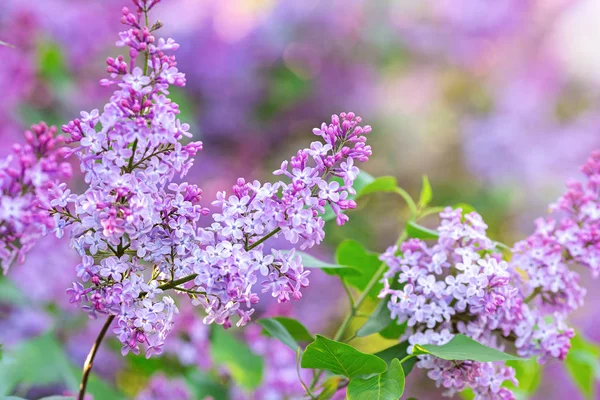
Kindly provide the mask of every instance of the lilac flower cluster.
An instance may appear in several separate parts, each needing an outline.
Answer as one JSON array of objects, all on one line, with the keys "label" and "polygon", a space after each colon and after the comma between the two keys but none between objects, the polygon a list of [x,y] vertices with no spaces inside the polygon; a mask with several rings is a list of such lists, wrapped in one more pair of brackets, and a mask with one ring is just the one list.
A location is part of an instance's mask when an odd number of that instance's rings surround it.
[{"label": "lilac flower cluster", "polygon": [[48,126],[44,123],[32,126],[30,130],[25,132],[26,143],[22,145],[14,145],[11,152],[0,164],[0,265],[5,275],[15,261],[22,263],[25,257],[41,236],[54,227],[54,219],[46,213],[50,206],[50,198],[49,193],[61,182],[71,177],[71,166],[62,160],[66,148],[62,147],[63,138],[56,135],[56,128]]},{"label": "lilac flower cluster", "polygon": [[[540,356],[544,359],[549,356],[564,359],[570,347],[570,340],[575,332],[565,324],[568,314],[582,306],[585,290],[580,284],[580,275],[571,269],[577,265],[589,268],[593,277],[597,277],[600,272],[600,152],[595,152],[581,169],[588,179],[584,184],[577,182],[569,183],[567,192],[551,207],[553,216],[536,220],[536,230],[531,236],[515,245],[512,263],[526,274],[527,278],[522,283],[522,290],[529,297],[532,310],[524,315],[528,321],[517,327],[518,340],[516,344],[523,354]],[[534,324],[541,327],[537,332],[531,329]]]},{"label": "lilac flower cluster", "polygon": [[[518,302],[516,290],[511,287],[511,274],[507,262],[502,260],[502,254],[496,250],[496,244],[485,235],[487,227],[480,215],[474,212],[465,215],[463,221],[462,210],[449,208],[440,213],[439,239],[432,247],[420,239],[410,239],[399,247],[391,247],[380,258],[390,267],[384,276],[384,287],[379,297],[390,295],[389,308],[393,319],[400,323],[407,323],[407,334],[410,344],[445,344],[457,333],[466,334],[481,342],[491,346],[498,346],[493,332],[515,307]],[[472,388],[478,399],[510,399],[510,392],[500,385],[506,380],[514,380],[514,370],[492,363],[462,362],[454,363],[423,355],[417,365],[429,371],[428,376],[447,389],[446,394],[451,395],[468,387]],[[401,289],[393,289],[399,282]]]},{"label": "lilac flower cluster", "polygon": [[288,176],[292,182],[260,183],[239,179],[231,194],[220,193],[213,205],[219,208],[209,227],[199,227],[198,221],[210,211],[200,205],[202,191],[194,184],[172,182],[176,176],[183,177],[191,167],[195,154],[202,149],[202,142],[182,142],[190,136],[189,127],[177,118],[179,107],[167,97],[169,85],[184,86],[186,77],[177,68],[175,57],[164,53],[179,48],[173,39],[155,38],[154,33],[162,23],[148,24],[148,12],[159,0],[135,0],[136,13],[124,8],[122,22],[130,28],[122,33],[116,45],[129,48],[129,60],[122,56],[106,59],[110,79],[103,79],[100,84],[119,86],[103,110],[86,112],[62,128],[69,135],[89,188],[78,196],[62,186],[54,192],[52,203],[58,236],[69,226],[73,244],[83,260],[77,267],[78,280],[69,291],[72,302],[80,303],[90,316],[111,315],[116,317],[118,326],[114,330],[123,345],[121,353],[138,352],[140,344],[147,346],[146,355],[160,354],[178,309],[173,299],[163,294],[168,288],[184,293],[207,312],[203,322],[232,326],[231,316],[239,317],[238,325],[247,324],[259,298],[253,287],[263,275],[262,287],[280,302],[299,299],[308,279],[300,258],[295,252],[263,251],[263,242],[282,233],[289,242],[302,248],[312,247],[324,238],[322,215],[329,206],[341,226],[347,219],[343,211],[357,206],[349,197],[359,170],[353,162],[367,160],[371,152],[364,135],[371,131],[369,126],[360,127],[361,118],[352,113],[334,115],[330,124],[314,130],[326,143],[315,142],[282,165],[274,174]]},{"label": "lilac flower cluster", "polygon": [[[583,168],[587,183],[570,183],[569,190],[551,207],[557,216],[538,220],[536,232],[514,246],[510,263],[505,262],[496,244],[486,236],[486,226],[478,214],[472,213],[462,216],[461,210],[447,209],[440,214],[439,239],[432,247],[415,238],[402,244],[400,248],[392,247],[380,257],[389,265],[381,297],[390,295],[389,307],[393,318],[409,327],[406,334],[410,344],[445,344],[457,333],[465,334],[484,344],[501,349],[510,341],[521,356],[536,356],[541,363],[550,358],[565,359],[575,332],[566,323],[567,315],[582,305],[585,291],[579,284],[579,275],[570,268],[576,264],[587,266],[595,277],[599,272],[598,263],[600,252],[600,152],[595,152]],[[513,393],[501,386],[504,381],[516,382],[513,369],[497,363],[460,362],[453,363],[423,355],[417,365],[429,371],[428,375],[447,390],[446,394],[451,395],[468,387],[472,388],[478,399],[513,399]]]}]

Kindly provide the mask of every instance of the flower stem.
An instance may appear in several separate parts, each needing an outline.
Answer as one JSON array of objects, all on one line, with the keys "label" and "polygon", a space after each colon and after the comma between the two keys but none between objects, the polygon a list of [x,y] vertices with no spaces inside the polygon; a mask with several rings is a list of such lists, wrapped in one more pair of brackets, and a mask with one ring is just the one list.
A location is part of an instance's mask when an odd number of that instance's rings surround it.
[{"label": "flower stem", "polygon": [[114,315],[110,315],[107,319],[92,347],[84,364],[78,397],[78,400],[84,400],[88,380],[92,370],[93,366],[93,362],[99,348],[104,337],[115,317]]},{"label": "flower stem", "polygon": [[[356,316],[357,312],[365,301],[369,295],[369,293],[379,281],[387,268],[386,263],[381,263],[378,269],[367,284],[360,296],[354,303],[332,339],[335,341],[339,341],[344,335],[349,327],[351,320]],[[311,383],[310,388],[313,389],[318,382],[323,373],[323,369],[316,374]],[[406,230],[404,230],[396,242],[396,245],[399,245],[405,240],[407,236]]]}]

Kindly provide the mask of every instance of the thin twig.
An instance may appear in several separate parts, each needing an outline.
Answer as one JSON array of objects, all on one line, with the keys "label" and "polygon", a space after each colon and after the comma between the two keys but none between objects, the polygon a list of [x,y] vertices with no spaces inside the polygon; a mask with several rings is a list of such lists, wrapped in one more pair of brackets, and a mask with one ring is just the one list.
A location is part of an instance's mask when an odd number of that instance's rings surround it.
[{"label": "thin twig", "polygon": [[95,341],[92,347],[84,364],[83,369],[78,398],[78,400],[84,400],[88,380],[92,370],[93,364],[94,359],[104,337],[108,330],[108,329],[115,317],[114,315],[110,315],[107,319],[103,327]]}]

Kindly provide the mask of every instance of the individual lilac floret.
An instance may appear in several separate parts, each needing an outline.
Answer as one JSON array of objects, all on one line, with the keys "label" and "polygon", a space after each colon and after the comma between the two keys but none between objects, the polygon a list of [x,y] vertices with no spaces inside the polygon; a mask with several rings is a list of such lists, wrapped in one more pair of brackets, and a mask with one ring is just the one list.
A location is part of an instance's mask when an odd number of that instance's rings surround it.
[{"label": "individual lilac floret", "polygon": [[[0,265],[5,275],[15,261],[22,263],[26,255],[46,231],[54,229],[55,221],[47,212],[51,205],[49,194],[58,184],[71,177],[71,166],[62,160],[67,149],[62,146],[63,138],[56,135],[56,128],[48,126],[43,122],[38,125],[33,125],[30,131],[25,132],[26,143],[22,145],[14,145],[11,154],[0,163]],[[64,191],[60,197],[55,199],[51,203],[66,202],[70,192]]]},{"label": "individual lilac floret", "polygon": [[79,304],[92,316],[111,315],[117,318],[114,332],[122,343],[122,353],[139,352],[141,344],[146,347],[146,356],[160,353],[178,310],[172,298],[165,295],[166,290],[172,289],[187,296],[207,313],[202,322],[231,326],[235,317],[238,326],[246,324],[252,316],[260,287],[281,302],[301,299],[301,290],[310,283],[300,257],[295,251],[264,250],[263,244],[267,239],[281,235],[296,247],[304,249],[320,243],[324,236],[322,215],[329,206],[341,225],[348,219],[342,212],[357,206],[348,198],[359,171],[353,162],[367,160],[371,152],[364,135],[371,131],[369,126],[360,127],[361,118],[352,113],[333,115],[331,124],[314,130],[326,143],[315,142],[288,161],[274,174],[289,177],[291,182],[249,183],[240,178],[230,194],[219,193],[213,205],[219,209],[208,226],[200,228],[199,220],[210,212],[200,205],[202,191],[197,185],[172,182],[176,177],[183,177],[191,167],[195,154],[202,149],[202,142],[182,142],[191,135],[188,125],[179,122],[179,107],[167,97],[169,85],[185,85],[185,76],[177,70],[175,57],[164,53],[179,48],[173,40],[157,38],[153,34],[162,24],[146,25],[147,13],[158,1],[135,1],[137,13],[124,9],[122,22],[131,28],[121,33],[117,46],[129,46],[129,60],[121,56],[107,60],[110,79],[101,81],[102,85],[116,85],[117,89],[103,111],[82,112],[81,117],[62,127],[69,135],[89,187],[81,195],[71,195],[63,188],[54,192],[53,212],[57,217],[57,235],[69,227],[73,244],[83,260],[76,268],[79,280],[68,291],[71,301]]}]

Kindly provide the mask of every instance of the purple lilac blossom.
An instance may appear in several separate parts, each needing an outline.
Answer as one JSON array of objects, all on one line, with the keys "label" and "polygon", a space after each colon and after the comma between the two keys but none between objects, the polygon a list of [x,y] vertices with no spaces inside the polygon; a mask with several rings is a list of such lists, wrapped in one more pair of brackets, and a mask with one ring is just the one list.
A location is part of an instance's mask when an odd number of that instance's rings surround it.
[{"label": "purple lilac blossom", "polygon": [[136,395],[135,400],[169,400],[173,399],[182,400],[188,400],[192,398],[191,394],[184,379],[170,379],[160,373],[152,376],[146,388]]},{"label": "purple lilac blossom", "polygon": [[26,143],[22,145],[13,145],[11,153],[0,163],[0,264],[5,275],[14,261],[21,263],[25,260],[26,255],[46,232],[53,229],[55,225],[53,220],[46,211],[51,205],[49,191],[57,185],[71,176],[71,165],[61,160],[67,149],[62,147],[63,138],[56,135],[56,128],[47,126],[44,122],[31,127],[30,131],[25,132]]},{"label": "purple lilac blossom", "polygon": [[[79,279],[68,291],[72,302],[81,304],[91,317],[108,314],[117,316],[117,327],[113,330],[123,344],[122,353],[139,353],[139,344],[146,344],[146,357],[162,352],[165,338],[173,326],[173,318],[178,311],[172,298],[163,294],[162,286],[184,293],[205,310],[204,322],[232,326],[231,316],[239,316],[238,327],[248,322],[259,299],[253,288],[262,275],[261,287],[280,302],[301,299],[301,291],[309,282],[300,258],[295,252],[263,251],[263,241],[280,234],[290,243],[303,249],[319,244],[324,237],[322,213],[330,206],[340,226],[349,218],[342,212],[357,206],[348,196],[359,171],[354,162],[368,161],[371,151],[364,136],[372,130],[369,126],[360,126],[361,118],[352,113],[333,115],[331,122],[313,130],[324,142],[316,141],[280,166],[274,174],[287,176],[292,182],[260,183],[239,178],[231,194],[219,193],[213,205],[219,209],[209,227],[199,228],[198,221],[210,212],[199,204],[202,191],[194,184],[173,182],[175,176],[183,177],[192,165],[193,157],[203,147],[201,142],[180,143],[186,137],[190,137],[189,126],[177,120],[178,106],[166,96],[169,85],[184,86],[186,76],[177,70],[175,57],[164,54],[180,47],[171,39],[156,38],[153,33],[163,25],[142,23],[148,12],[158,1],[134,1],[137,13],[124,8],[122,22],[131,28],[121,33],[117,46],[129,47],[129,60],[122,56],[106,59],[110,79],[102,79],[101,84],[119,86],[103,111],[82,112],[81,117],[62,127],[69,135],[89,188],[81,195],[71,194],[62,186],[53,192],[52,213],[56,219],[58,236],[69,227],[73,244],[83,259],[76,268]],[[143,69],[135,64],[143,60]]]},{"label": "purple lilac blossom", "polygon": [[[482,343],[502,350],[511,341],[520,356],[537,357],[540,364],[551,358],[565,360],[574,332],[566,323],[568,315],[583,305],[585,290],[581,287],[579,274],[572,269],[576,264],[588,267],[595,278],[600,272],[600,152],[595,152],[581,169],[587,178],[585,183],[571,182],[568,190],[551,208],[553,216],[536,220],[536,233],[514,245],[510,262],[506,262],[494,242],[485,235],[487,227],[479,215],[473,212],[462,217],[461,210],[446,209],[440,216],[439,239],[432,247],[418,239],[411,239],[400,246],[400,256],[396,247],[389,248],[381,257],[389,266],[381,296],[391,295],[389,306],[393,319],[408,326],[406,336],[410,344],[445,344],[457,333],[465,334]],[[422,355],[416,365],[428,371],[428,376],[450,396],[470,386],[478,399],[511,399],[515,396],[501,384],[507,380],[516,383],[514,370],[500,363],[450,362]],[[393,279],[402,285],[401,289],[390,289]]]},{"label": "purple lilac blossom", "polygon": [[[486,236],[486,225],[479,214],[473,212],[465,215],[463,223],[461,209],[452,210],[448,208],[440,214],[439,239],[433,247],[418,239],[410,239],[398,247],[390,247],[380,258],[390,267],[384,276],[384,288],[379,296],[392,295],[388,305],[393,319],[409,326],[405,335],[411,345],[410,352],[415,344],[445,344],[457,333],[465,334],[489,346],[502,347],[495,339],[493,332],[509,322],[505,321],[522,301],[510,284],[511,274],[507,263],[496,249],[496,244]],[[510,399],[512,394],[500,385],[507,380],[516,382],[513,369],[494,363],[483,363],[464,361],[454,363],[428,356],[420,356],[416,366],[428,370],[428,376],[435,381],[437,386],[446,389],[445,394],[451,396],[470,386],[478,399]],[[403,288],[395,290],[390,287],[395,279]],[[395,255],[399,249],[401,255]]]}]

